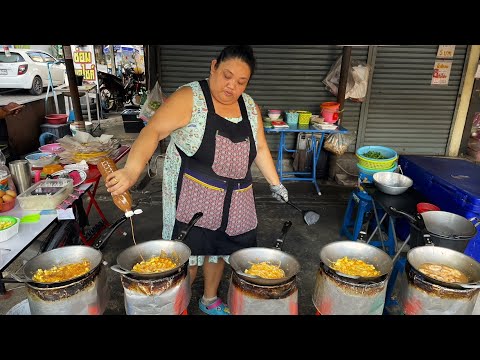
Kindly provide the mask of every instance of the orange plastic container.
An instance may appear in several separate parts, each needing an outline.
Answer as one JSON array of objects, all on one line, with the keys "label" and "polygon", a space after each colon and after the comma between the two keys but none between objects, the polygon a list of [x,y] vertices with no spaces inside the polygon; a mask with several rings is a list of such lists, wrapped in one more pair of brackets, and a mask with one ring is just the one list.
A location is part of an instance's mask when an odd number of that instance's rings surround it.
[{"label": "orange plastic container", "polygon": [[338,119],[340,104],[336,102],[326,102],[321,104],[321,113],[323,117],[325,122],[330,123],[335,123]]}]

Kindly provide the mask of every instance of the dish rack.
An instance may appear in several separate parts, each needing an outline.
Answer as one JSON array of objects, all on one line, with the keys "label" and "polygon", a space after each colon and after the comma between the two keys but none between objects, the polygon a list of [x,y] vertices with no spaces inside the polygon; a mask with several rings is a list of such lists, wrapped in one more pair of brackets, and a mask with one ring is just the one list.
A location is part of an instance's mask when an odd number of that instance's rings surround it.
[{"label": "dish rack", "polygon": [[17,197],[20,207],[25,210],[50,210],[54,209],[66,199],[73,191],[73,179],[58,178],[60,179],[50,179],[39,181],[19,195]]}]

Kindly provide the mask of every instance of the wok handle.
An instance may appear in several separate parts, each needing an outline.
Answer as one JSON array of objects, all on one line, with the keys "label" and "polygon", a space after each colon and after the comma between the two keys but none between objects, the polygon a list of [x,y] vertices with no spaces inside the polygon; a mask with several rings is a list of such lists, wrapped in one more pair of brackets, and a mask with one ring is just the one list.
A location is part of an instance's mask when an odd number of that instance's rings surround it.
[{"label": "wok handle", "polygon": [[478,227],[480,224],[480,218],[476,217],[471,217],[473,218],[467,219],[476,227]]},{"label": "wok handle", "polygon": [[286,221],[283,226],[280,237],[276,240],[276,242],[274,246],[275,249],[281,250],[287,234],[292,225],[292,222],[290,221]]},{"label": "wok handle", "polygon": [[197,212],[196,215],[195,213],[185,229],[181,231],[177,239],[174,240],[176,241],[183,241],[186,237],[190,231],[196,223],[203,215],[203,213],[201,212]]},{"label": "wok handle", "polygon": [[122,217],[118,219],[115,223],[108,228],[108,231],[97,239],[92,246],[93,248],[98,250],[99,249],[103,247],[105,243],[111,236],[120,225],[124,223],[127,219],[124,214]]},{"label": "wok handle", "polygon": [[24,283],[31,282],[31,280],[26,278],[27,277],[22,277],[14,273],[10,273],[11,278],[0,278],[0,283]]},{"label": "wok handle", "polygon": [[423,230],[421,231],[425,230],[425,226],[424,221],[421,215],[417,213],[415,216],[403,211],[399,210],[394,207],[390,206],[389,209],[393,212],[403,216],[407,218],[411,224],[412,225],[418,229]]},{"label": "wok handle", "polygon": [[126,275],[130,274],[130,272],[124,269],[117,264],[110,267],[113,271],[114,271],[124,275]]}]

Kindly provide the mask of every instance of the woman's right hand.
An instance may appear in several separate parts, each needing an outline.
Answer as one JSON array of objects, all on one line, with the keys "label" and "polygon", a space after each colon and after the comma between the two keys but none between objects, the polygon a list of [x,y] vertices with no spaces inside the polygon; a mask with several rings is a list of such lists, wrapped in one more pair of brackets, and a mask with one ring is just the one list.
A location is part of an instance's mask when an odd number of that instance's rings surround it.
[{"label": "woman's right hand", "polygon": [[112,195],[119,195],[125,192],[132,187],[135,183],[137,179],[129,172],[127,168],[123,168],[113,172],[107,176],[105,183],[107,190]]}]

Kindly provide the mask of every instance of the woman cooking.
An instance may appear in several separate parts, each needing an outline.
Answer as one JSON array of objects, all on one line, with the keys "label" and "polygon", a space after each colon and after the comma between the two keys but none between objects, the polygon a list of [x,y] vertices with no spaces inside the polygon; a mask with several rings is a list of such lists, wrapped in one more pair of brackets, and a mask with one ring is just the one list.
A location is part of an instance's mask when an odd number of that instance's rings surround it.
[{"label": "woman cooking", "polygon": [[274,197],[281,201],[288,201],[288,192],[280,182],[264,134],[260,110],[251,97],[244,92],[254,72],[256,61],[251,46],[228,46],[211,62],[209,78],[187,84],[179,88],[155,113],[132,146],[125,167],[109,175],[106,180],[107,189],[114,195],[122,193],[134,185],[157,147],[159,141],[171,135],[171,140],[166,153],[163,176],[163,239],[175,237],[196,212],[202,211],[203,215],[184,242],[189,246],[192,252],[189,262],[189,269],[192,283],[195,278],[198,266],[203,266],[204,282],[204,293],[199,302],[200,309],[209,315],[229,315],[229,309],[216,294],[223,274],[224,260],[228,261],[228,256],[239,249],[256,246],[257,222],[252,185],[251,166],[254,162],[270,185]]}]

